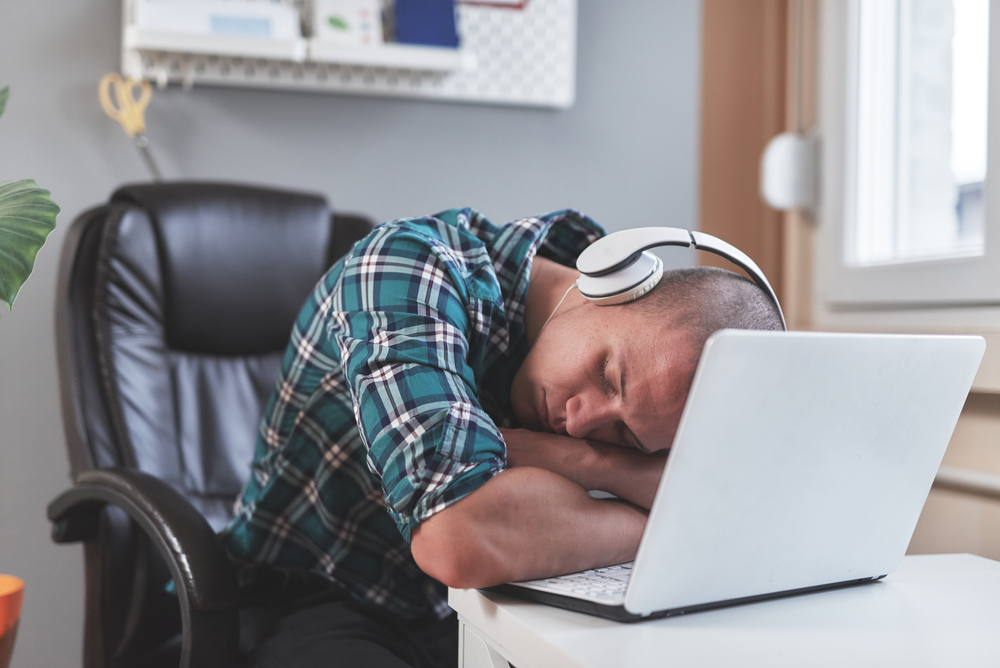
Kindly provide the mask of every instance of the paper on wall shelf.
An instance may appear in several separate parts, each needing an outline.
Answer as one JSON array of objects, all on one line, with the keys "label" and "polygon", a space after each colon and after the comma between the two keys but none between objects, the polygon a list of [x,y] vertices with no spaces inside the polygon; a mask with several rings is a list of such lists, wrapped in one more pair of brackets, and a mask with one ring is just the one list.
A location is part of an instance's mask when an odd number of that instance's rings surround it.
[{"label": "paper on wall shelf", "polygon": [[313,26],[314,38],[327,43],[348,45],[377,46],[383,43],[383,32],[381,0],[314,0],[314,17]]},{"label": "paper on wall shelf", "polygon": [[300,20],[297,8],[292,5],[248,0],[135,0],[135,25],[141,30],[160,33],[171,33],[193,35],[223,35],[277,39],[295,39],[301,37]]}]

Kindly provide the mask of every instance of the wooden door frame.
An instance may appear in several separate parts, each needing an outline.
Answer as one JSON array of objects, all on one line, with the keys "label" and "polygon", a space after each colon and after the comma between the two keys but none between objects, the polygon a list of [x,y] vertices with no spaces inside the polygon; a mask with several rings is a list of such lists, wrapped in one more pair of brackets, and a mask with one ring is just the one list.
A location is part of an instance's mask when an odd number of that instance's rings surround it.
[{"label": "wooden door frame", "polygon": [[[702,65],[699,196],[700,230],[726,240],[750,255],[767,275],[781,301],[790,329],[809,329],[812,324],[812,221],[802,214],[776,212],[763,202],[759,193],[760,156],[770,138],[784,131],[805,131],[816,122],[816,84],[818,0],[702,0]],[[704,263],[731,269],[726,263],[708,256],[699,258]]]}]

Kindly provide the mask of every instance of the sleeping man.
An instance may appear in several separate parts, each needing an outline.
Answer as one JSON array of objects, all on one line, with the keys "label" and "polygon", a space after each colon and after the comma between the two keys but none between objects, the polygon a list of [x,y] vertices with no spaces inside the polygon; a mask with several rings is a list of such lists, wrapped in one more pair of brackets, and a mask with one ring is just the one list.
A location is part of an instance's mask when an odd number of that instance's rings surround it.
[{"label": "sleeping man", "polygon": [[[473,210],[465,209],[380,225],[322,278],[297,319],[276,385],[262,419],[251,475],[222,538],[229,553],[240,565],[245,604],[241,613],[241,650],[253,666],[455,666],[457,661],[457,624],[446,603],[446,585],[466,588],[542,577],[633,560],[704,343],[711,333],[722,328],[782,329],[777,309],[760,287],[732,272],[702,267],[668,272],[654,290],[630,304],[596,307],[575,290],[575,257],[604,233],[591,219],[570,210],[496,226]],[[609,491],[617,500],[595,500],[586,490]]]}]

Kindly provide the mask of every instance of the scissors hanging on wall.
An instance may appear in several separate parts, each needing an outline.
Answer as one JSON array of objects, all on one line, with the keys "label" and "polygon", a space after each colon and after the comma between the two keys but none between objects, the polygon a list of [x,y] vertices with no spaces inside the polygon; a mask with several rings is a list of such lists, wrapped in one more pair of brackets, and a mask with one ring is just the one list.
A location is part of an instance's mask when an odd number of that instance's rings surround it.
[{"label": "scissors hanging on wall", "polygon": [[103,109],[108,116],[120,124],[128,137],[133,139],[155,181],[161,181],[162,177],[150,150],[149,141],[145,134],[146,127],[144,119],[144,112],[152,97],[152,88],[150,82],[144,79],[138,81],[130,78],[125,81],[118,73],[109,73],[102,78],[99,87],[99,98]]}]

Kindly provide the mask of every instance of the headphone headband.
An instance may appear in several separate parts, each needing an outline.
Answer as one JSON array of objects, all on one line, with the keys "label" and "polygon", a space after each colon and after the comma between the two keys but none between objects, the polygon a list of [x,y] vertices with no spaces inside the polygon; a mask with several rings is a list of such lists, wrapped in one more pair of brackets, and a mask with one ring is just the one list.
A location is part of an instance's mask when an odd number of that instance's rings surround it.
[{"label": "headphone headband", "polygon": [[[659,279],[656,275],[659,265],[659,259],[645,251],[660,246],[691,247],[716,254],[739,266],[769,297],[777,309],[784,327],[785,321],[777,296],[759,267],[744,253],[721,239],[704,233],[669,227],[646,227],[619,231],[599,239],[583,251],[577,259],[577,268],[583,275],[578,283],[581,293],[595,303],[620,303],[637,298],[652,288]],[[636,293],[626,292],[640,286]]]}]

